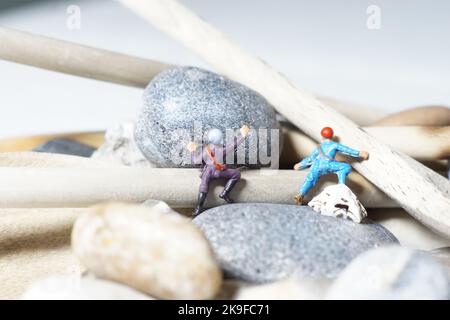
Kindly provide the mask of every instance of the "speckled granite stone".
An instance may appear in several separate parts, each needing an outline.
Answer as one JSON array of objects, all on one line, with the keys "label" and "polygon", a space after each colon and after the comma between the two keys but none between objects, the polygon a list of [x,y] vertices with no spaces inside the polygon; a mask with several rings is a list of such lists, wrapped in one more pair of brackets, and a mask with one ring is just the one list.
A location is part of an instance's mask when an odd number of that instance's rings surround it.
[{"label": "speckled granite stone", "polygon": [[[262,128],[267,129],[280,129],[274,110],[262,96],[254,91],[236,82],[214,73],[194,67],[177,67],[163,71],[152,80],[144,92],[144,104],[137,119],[135,127],[135,139],[138,146],[147,159],[161,167],[192,167],[186,148],[186,144],[194,139],[194,136],[199,137],[196,142],[201,143],[202,135],[212,128],[221,129],[225,137],[226,129],[236,130],[245,124],[254,129]],[[264,142],[264,152],[267,140],[260,139]],[[246,143],[247,153],[250,144]],[[248,154],[245,163],[249,164]]]},{"label": "speckled granite stone", "polygon": [[310,208],[306,206],[283,205],[277,204],[232,204],[217,207],[207,210],[193,220],[204,232],[210,242],[222,268],[229,277],[251,282],[260,283],[278,280],[293,275],[333,278],[359,254],[374,247],[398,243],[396,239],[390,232],[380,225],[374,223],[356,224],[350,221],[324,216],[316,213]]},{"label": "speckled granite stone", "polygon": [[381,299],[385,300],[400,299],[450,299],[450,284],[447,272],[440,264],[425,253],[408,249],[398,246],[391,246],[367,251],[353,260],[331,286],[327,295],[328,299]]}]

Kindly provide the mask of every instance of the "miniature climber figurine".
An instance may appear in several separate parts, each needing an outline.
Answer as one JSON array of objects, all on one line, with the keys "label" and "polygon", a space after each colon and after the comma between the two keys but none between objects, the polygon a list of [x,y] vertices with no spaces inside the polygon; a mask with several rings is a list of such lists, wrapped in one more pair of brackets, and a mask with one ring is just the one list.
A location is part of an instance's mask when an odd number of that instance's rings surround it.
[{"label": "miniature climber figurine", "polygon": [[354,157],[359,157],[367,161],[369,155],[367,151],[358,151],[336,142],[332,140],[334,134],[333,129],[329,127],[326,127],[321,130],[321,134],[323,140],[318,147],[314,149],[311,155],[305,158],[294,166],[294,170],[300,170],[310,167],[311,169],[300,189],[299,193],[294,198],[296,204],[302,204],[304,198],[308,192],[317,182],[320,177],[325,174],[333,173],[337,175],[339,184],[345,184],[347,175],[351,172],[351,167],[348,163],[336,161],[335,158],[337,151]]},{"label": "miniature climber figurine", "polygon": [[[197,157],[193,156],[193,163],[199,163],[204,162],[205,164],[202,171],[197,204],[192,217],[194,217],[200,214],[203,210],[204,203],[207,196],[210,180],[222,178],[228,179],[224,188],[219,197],[231,204],[233,201],[230,197],[230,193],[238,181],[240,180],[241,174],[239,169],[228,168],[223,162],[227,153],[232,152],[241,144],[249,133],[250,129],[248,126],[244,125],[240,129],[240,134],[231,144],[224,146],[222,144],[223,137],[222,132],[218,129],[212,129],[207,132],[207,144],[204,145],[202,153]],[[194,141],[187,144],[187,150],[192,153],[196,151],[197,147]]]}]

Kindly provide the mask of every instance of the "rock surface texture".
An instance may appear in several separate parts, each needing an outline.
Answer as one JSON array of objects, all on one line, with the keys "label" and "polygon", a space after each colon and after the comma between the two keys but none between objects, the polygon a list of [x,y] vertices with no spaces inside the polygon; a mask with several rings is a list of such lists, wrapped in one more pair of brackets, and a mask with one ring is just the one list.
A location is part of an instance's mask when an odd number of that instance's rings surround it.
[{"label": "rock surface texture", "polygon": [[450,299],[450,284],[447,272],[438,262],[425,253],[411,250],[398,246],[392,246],[368,251],[362,254],[351,263],[334,282],[326,297],[330,299],[441,299]]},{"label": "rock surface texture", "polygon": [[[266,134],[251,134],[253,140],[258,137],[262,145],[252,144],[255,140],[248,141],[245,147],[247,153],[245,164],[255,167],[268,164],[266,159],[254,159],[248,155],[258,156],[258,150],[267,155],[271,154],[270,129],[276,129],[279,136],[274,139],[276,146],[280,146],[280,140],[279,127],[274,110],[262,96],[254,91],[240,84],[215,73],[193,67],[175,67],[162,72],[151,81],[144,93],[144,103],[135,125],[135,139],[138,146],[147,159],[161,167],[192,167],[190,154],[186,150],[187,143],[193,140],[198,144],[202,144],[202,138],[210,128],[220,129],[224,137],[224,143],[231,141],[236,132],[244,123],[253,129],[260,129]],[[244,160],[236,162],[240,165],[244,165]],[[231,130],[232,136],[226,131]]]},{"label": "rock surface texture", "polygon": [[156,167],[156,166],[146,159],[135,143],[134,138],[134,123],[122,123],[106,131],[105,136],[105,142],[97,151],[93,153],[92,158],[96,158],[96,159],[129,166]]},{"label": "rock surface texture", "polygon": [[313,210],[323,215],[335,217],[341,217],[345,219],[351,219],[353,222],[360,223],[363,219],[367,217],[367,212],[354,193],[344,184],[335,184],[327,187],[319,194],[312,199],[308,204]]},{"label": "rock surface texture", "polygon": [[217,207],[207,210],[193,220],[203,231],[208,239],[221,266],[228,277],[255,283],[263,283],[283,279],[291,275],[334,278],[358,255],[365,251],[375,247],[398,243],[396,239],[390,232],[380,225],[373,223],[356,224],[350,221],[321,215],[306,206],[267,204],[232,204]]},{"label": "rock surface texture", "polygon": [[222,276],[207,240],[200,230],[186,218],[176,213],[172,214],[168,213],[168,208],[164,203],[156,204],[152,206],[117,204],[109,204],[97,206],[77,219],[72,234],[72,248],[83,264],[98,277],[112,280],[123,283],[146,293],[155,298],[172,299],[207,299],[214,298],[221,286]]}]

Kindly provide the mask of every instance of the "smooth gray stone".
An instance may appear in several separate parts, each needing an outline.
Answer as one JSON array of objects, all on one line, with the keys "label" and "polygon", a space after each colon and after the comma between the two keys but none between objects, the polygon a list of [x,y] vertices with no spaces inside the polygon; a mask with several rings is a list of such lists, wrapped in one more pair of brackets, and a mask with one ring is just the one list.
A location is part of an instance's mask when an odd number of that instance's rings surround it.
[{"label": "smooth gray stone", "polygon": [[379,248],[363,253],[350,263],[332,285],[327,294],[327,299],[381,299],[385,300],[412,299],[424,299],[441,300],[450,298],[450,285],[447,270],[429,255],[423,252],[412,250],[398,246],[388,246],[390,247]]},{"label": "smooth gray stone", "polygon": [[[147,159],[161,167],[192,167],[190,155],[186,149],[187,143],[193,140],[194,136],[198,136],[197,144],[201,143],[202,137],[210,128],[218,128],[223,132],[226,145],[226,129],[237,130],[245,124],[254,129],[267,129],[267,138],[261,139],[263,147],[261,149],[265,154],[270,155],[270,129],[280,129],[279,125],[273,108],[260,94],[238,83],[217,74],[201,69],[193,67],[174,67],[159,73],[149,84],[144,93],[144,103],[135,124],[135,139],[138,146]],[[254,161],[249,161],[248,153],[250,148],[250,143],[246,143],[246,150],[247,154],[245,163],[240,164],[255,167],[261,167]],[[281,135],[278,130],[279,137],[276,141],[280,147]],[[256,153],[260,150],[255,147],[251,149]],[[278,160],[278,154],[274,157]]]},{"label": "smooth gray stone", "polygon": [[96,149],[88,145],[80,143],[79,142],[67,139],[57,139],[48,141],[41,145],[33,149],[32,151],[39,152],[51,153],[71,155],[79,156],[84,157],[89,157],[93,154]]},{"label": "smooth gray stone", "polygon": [[372,248],[385,245],[398,243],[397,239],[387,230],[379,224],[374,223],[356,224],[348,220],[320,215],[307,206],[282,205],[278,204],[232,204],[217,207],[207,210],[192,221],[202,229],[209,240],[220,264],[228,277],[256,283],[261,283],[273,281],[285,278],[291,275],[333,278],[360,253]]}]

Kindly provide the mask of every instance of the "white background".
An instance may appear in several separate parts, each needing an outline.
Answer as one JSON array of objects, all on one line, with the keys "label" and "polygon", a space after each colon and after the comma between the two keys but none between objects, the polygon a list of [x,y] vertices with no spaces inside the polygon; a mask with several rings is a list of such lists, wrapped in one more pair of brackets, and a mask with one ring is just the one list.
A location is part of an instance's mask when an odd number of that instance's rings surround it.
[{"label": "white background", "polygon": [[[243,46],[286,74],[301,87],[316,93],[373,107],[383,113],[396,111],[418,105],[439,104],[450,105],[450,1],[388,0],[373,1],[355,0],[302,1],[224,0],[184,0],[181,1]],[[14,136],[26,134],[105,129],[123,120],[132,120],[141,103],[142,90],[74,77],[0,61],[0,137]],[[61,0],[34,4],[0,12],[0,24],[22,30],[176,64],[207,66],[175,42],[129,12],[118,3],[110,0],[69,1]],[[68,30],[66,26],[67,7],[74,4],[81,7],[81,30]],[[381,30],[369,30],[366,25],[367,17],[366,8],[373,3],[381,8]]]}]

